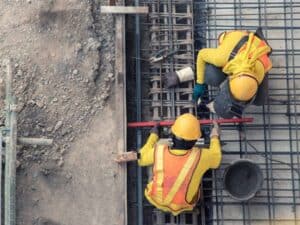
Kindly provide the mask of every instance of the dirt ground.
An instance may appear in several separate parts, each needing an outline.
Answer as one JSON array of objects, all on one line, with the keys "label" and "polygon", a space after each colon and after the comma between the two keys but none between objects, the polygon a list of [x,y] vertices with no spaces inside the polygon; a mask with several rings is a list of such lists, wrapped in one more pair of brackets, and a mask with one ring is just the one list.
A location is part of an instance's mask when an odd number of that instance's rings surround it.
[{"label": "dirt ground", "polygon": [[22,136],[54,138],[54,143],[53,147],[19,146],[17,156],[20,163],[17,173],[17,224],[56,225],[81,225],[118,224],[124,219],[120,213],[123,209],[120,182],[119,169],[117,165],[111,160],[116,152],[116,143],[111,141],[119,131],[114,118],[116,104],[113,97],[114,81],[114,35],[113,30],[114,22],[113,17],[99,15],[99,5],[108,3],[103,0],[14,0],[10,1],[2,0],[0,4],[0,61],[10,57],[13,61],[14,75],[14,88],[18,101],[18,134]]}]

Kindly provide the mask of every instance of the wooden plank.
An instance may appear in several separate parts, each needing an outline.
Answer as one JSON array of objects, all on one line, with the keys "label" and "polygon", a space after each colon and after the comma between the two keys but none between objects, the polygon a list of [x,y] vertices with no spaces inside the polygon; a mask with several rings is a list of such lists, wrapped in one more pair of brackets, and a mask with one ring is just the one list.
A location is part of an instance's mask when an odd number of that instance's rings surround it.
[{"label": "wooden plank", "polygon": [[[126,92],[126,49],[125,42],[126,44],[125,35],[126,34],[125,27],[125,15],[117,15],[115,19],[115,33],[116,37],[115,42],[115,77],[116,75],[115,84],[115,105],[118,107],[115,113],[116,123],[118,125],[119,131],[115,136],[117,143],[117,153],[121,153],[127,151],[127,125]],[[123,194],[127,192],[127,165],[123,164],[118,166],[119,181],[117,185],[120,185],[120,192],[118,208],[119,215],[119,225],[127,225],[127,194]]]},{"label": "wooden plank", "polygon": [[101,6],[100,9],[100,13],[113,14],[148,14],[149,12],[149,11],[148,7],[141,7],[123,6]]}]

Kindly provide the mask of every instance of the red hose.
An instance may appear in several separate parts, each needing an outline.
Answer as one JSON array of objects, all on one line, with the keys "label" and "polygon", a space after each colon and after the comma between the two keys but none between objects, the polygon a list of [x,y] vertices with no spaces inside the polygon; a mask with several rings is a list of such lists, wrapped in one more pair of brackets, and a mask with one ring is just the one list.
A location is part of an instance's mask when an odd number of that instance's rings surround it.
[{"label": "red hose", "polygon": [[[128,123],[128,127],[134,128],[139,127],[150,127],[155,126],[158,122],[160,126],[171,126],[174,122],[174,120],[170,121],[161,121],[157,122],[153,121],[135,122],[130,122]],[[235,118],[231,119],[216,119],[215,121],[220,124],[223,123],[249,123],[253,122],[253,118]],[[199,120],[199,123],[202,124],[212,124],[214,120],[205,119],[203,120]]]}]

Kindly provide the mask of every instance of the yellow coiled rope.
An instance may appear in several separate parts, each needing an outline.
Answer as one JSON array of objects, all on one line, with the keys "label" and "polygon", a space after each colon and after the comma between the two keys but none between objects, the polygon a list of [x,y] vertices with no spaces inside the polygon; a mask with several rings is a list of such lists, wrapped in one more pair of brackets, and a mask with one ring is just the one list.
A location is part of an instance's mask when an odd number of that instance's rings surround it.
[{"label": "yellow coiled rope", "polygon": [[254,34],[250,33],[246,48],[245,50],[239,53],[230,61],[223,68],[223,72],[229,75],[229,79],[233,79],[241,75],[242,74],[246,74],[253,77],[255,79],[256,79],[255,74],[255,63],[257,59],[261,57],[261,56],[270,52],[272,50],[271,49],[268,45],[259,47],[255,50],[252,52],[250,52],[253,42],[254,38]]}]

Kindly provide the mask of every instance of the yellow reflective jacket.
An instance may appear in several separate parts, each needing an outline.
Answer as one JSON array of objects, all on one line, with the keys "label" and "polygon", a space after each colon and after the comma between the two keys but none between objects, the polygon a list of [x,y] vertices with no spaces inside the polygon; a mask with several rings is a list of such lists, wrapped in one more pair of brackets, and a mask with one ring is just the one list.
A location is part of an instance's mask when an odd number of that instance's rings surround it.
[{"label": "yellow reflective jacket", "polygon": [[[221,35],[221,42],[217,48],[208,48],[202,49],[198,52],[197,61],[197,78],[196,82],[203,85],[204,81],[205,63],[209,63],[214,65],[217,67],[224,67],[228,62],[230,55],[234,48],[244,36],[248,35],[248,33],[244,31],[234,31],[230,32],[227,32],[226,35]],[[263,81],[265,74],[271,69],[271,65],[267,70],[262,63],[257,59],[254,64],[255,77],[259,84]],[[250,50],[251,52],[255,51],[261,41],[258,37],[254,37],[253,45]]]},{"label": "yellow reflective jacket", "polygon": [[[198,196],[200,183],[205,172],[210,169],[214,169],[220,166],[221,158],[222,158],[220,142],[218,137],[212,137],[211,140],[209,149],[204,148],[200,150],[201,152],[201,156],[193,175],[190,183],[187,189],[187,193],[186,198],[187,202],[192,202]],[[142,148],[140,152],[140,158],[138,162],[140,166],[149,166],[154,163],[155,147],[158,140],[159,139],[157,135],[152,133],[149,137],[146,143]],[[178,211],[173,211],[168,207],[163,206],[156,203],[152,201],[151,203],[160,209],[164,211],[173,213],[174,215],[178,215]],[[175,155],[180,156],[184,156],[188,150],[171,149],[170,152]],[[146,190],[151,188],[152,182],[150,181],[148,185]],[[147,193],[145,190],[145,194],[147,197]]]}]

